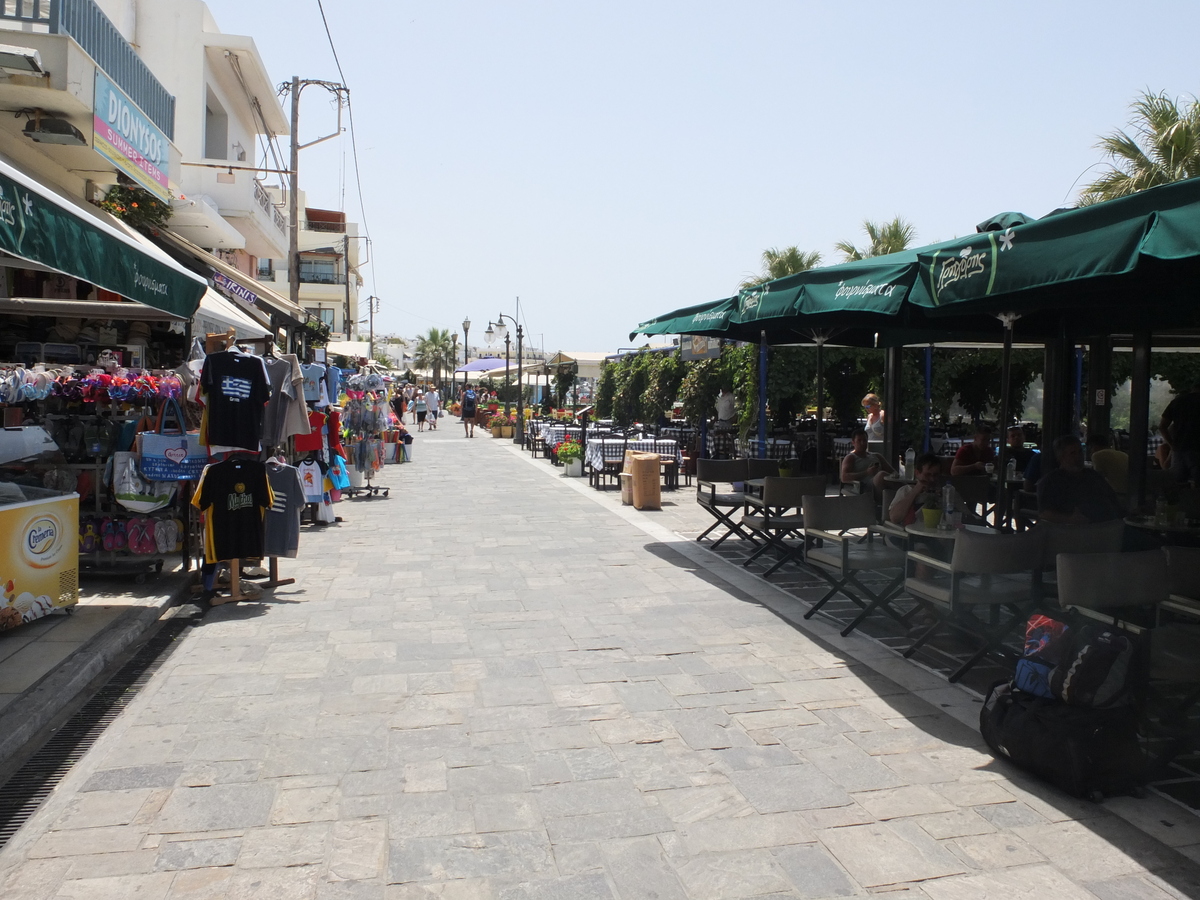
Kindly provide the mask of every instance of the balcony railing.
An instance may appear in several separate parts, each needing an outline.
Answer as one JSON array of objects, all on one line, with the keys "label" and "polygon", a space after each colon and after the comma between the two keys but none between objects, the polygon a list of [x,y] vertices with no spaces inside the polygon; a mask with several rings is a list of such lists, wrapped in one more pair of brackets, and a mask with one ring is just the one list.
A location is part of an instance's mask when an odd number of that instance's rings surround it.
[{"label": "balcony railing", "polygon": [[345,233],[346,229],[345,223],[341,222],[319,221],[306,219],[302,221],[302,230],[317,232],[340,233]]},{"label": "balcony railing", "polygon": [[254,198],[267,216],[271,219],[282,234],[286,235],[287,231],[286,221],[259,181],[256,178],[253,182],[254,188]]},{"label": "balcony railing", "polygon": [[48,33],[69,35],[94,59],[99,67],[115,81],[142,111],[173,141],[175,99],[157,79],[104,13],[93,0],[0,0],[0,20],[16,21],[45,27]]},{"label": "balcony railing", "polygon": [[315,270],[301,265],[299,275],[301,283],[331,285],[343,285],[347,282],[344,274],[325,270]]}]

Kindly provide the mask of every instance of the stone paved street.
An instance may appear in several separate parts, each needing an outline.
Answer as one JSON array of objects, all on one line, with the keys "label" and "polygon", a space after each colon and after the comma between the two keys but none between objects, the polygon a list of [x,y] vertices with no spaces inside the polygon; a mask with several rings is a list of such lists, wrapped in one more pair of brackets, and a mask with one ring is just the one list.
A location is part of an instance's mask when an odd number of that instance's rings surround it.
[{"label": "stone paved street", "polygon": [[1186,812],[1127,798],[1100,805],[1072,800],[993,760],[969,722],[978,701],[862,638],[843,640],[818,621],[796,625],[804,606],[675,533],[698,530],[692,492],[682,488],[661,513],[639,513],[488,436],[467,441],[450,420],[441,432],[418,437],[415,464],[384,471],[391,498],[344,502],[345,524],[304,535],[301,559],[283,565],[299,582],[266,601],[211,610],[0,857],[0,895],[6,900],[217,899],[466,900],[833,898],[880,892],[906,898],[1162,898],[1200,895],[1200,820]]}]

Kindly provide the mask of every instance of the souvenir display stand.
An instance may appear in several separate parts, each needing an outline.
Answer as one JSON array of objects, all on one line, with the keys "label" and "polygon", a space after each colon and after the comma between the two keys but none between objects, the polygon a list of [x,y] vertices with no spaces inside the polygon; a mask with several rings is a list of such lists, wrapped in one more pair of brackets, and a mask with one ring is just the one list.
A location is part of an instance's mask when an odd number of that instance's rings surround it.
[{"label": "souvenir display stand", "polygon": [[[204,531],[204,557],[200,583],[192,589],[205,595],[212,605],[260,597],[263,590],[294,583],[296,579],[279,577],[278,557],[297,555],[300,515],[306,500],[299,472],[278,453],[265,462],[261,458],[271,447],[298,436],[296,422],[307,428],[301,389],[303,374],[295,357],[254,356],[237,349],[228,335],[208,335],[205,342],[206,354],[199,377],[200,398],[205,410],[201,436],[208,460],[190,501],[202,520]],[[244,562],[267,560],[266,580],[252,582],[256,587],[248,590]],[[228,586],[218,584],[218,569],[228,569]]]},{"label": "souvenir display stand", "polygon": [[389,487],[373,484],[373,480],[385,464],[387,452],[393,446],[384,441],[384,432],[391,428],[392,411],[385,386],[380,376],[373,374],[360,374],[349,379],[344,423],[348,434],[345,444],[351,469],[350,486],[343,491],[349,496],[389,497]]}]

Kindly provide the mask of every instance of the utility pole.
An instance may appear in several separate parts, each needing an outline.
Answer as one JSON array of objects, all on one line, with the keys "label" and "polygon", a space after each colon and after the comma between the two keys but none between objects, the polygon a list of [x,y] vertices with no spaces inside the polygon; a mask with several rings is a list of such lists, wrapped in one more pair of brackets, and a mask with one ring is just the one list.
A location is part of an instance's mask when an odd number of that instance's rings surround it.
[{"label": "utility pole", "polygon": [[371,359],[374,360],[374,335],[373,318],[375,311],[376,299],[373,295],[368,298],[369,310],[369,354]]},{"label": "utility pole", "polygon": [[[298,173],[299,151],[338,136],[343,132],[341,121],[344,94],[348,97],[349,89],[342,84],[319,80],[305,79],[293,76],[291,82],[280,85],[280,92],[291,91],[289,209],[289,249],[288,254],[289,298],[293,304],[299,306],[300,266],[298,242],[299,220],[298,195]],[[321,86],[338,97],[338,127],[336,132],[301,145],[298,136],[300,94],[304,87],[315,84]],[[349,337],[349,314],[347,301],[346,322],[346,337]],[[347,256],[347,292],[349,274]]]},{"label": "utility pole", "polygon": [[348,340],[352,339],[351,330],[350,326],[352,321],[350,309],[350,268],[349,257],[350,235],[344,235],[343,246],[344,253],[343,260],[345,283],[344,311],[345,333],[345,339]]}]

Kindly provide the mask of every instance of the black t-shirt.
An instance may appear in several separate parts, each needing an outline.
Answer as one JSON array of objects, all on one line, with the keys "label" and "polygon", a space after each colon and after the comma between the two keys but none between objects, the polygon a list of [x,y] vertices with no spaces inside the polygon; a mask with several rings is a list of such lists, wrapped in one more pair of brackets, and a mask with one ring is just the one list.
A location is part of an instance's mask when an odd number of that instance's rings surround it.
[{"label": "black t-shirt", "polygon": [[1188,452],[1200,452],[1200,393],[1194,391],[1174,397],[1163,412],[1163,416],[1171,425],[1173,436],[1171,442],[1173,449]]},{"label": "black t-shirt", "polygon": [[205,540],[206,563],[229,559],[260,558],[264,555],[264,515],[274,502],[264,463],[253,459],[233,458],[205,467],[191,503],[206,515]]},{"label": "black t-shirt", "polygon": [[260,358],[236,352],[224,351],[208,355],[201,372],[201,389],[205,395],[205,403],[208,409],[207,426],[207,445],[241,447],[252,450],[258,450],[262,436],[265,405],[270,397],[270,389],[263,363]]}]

